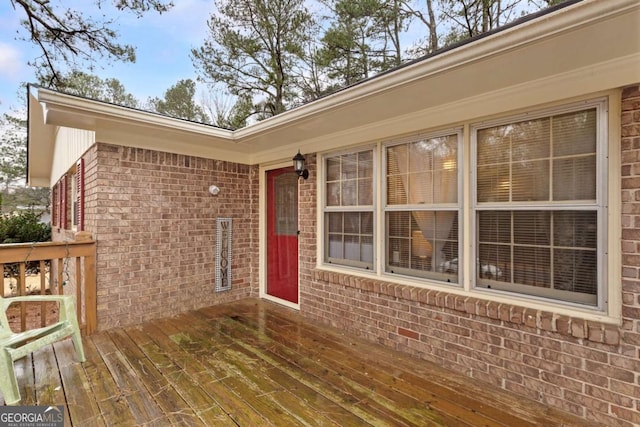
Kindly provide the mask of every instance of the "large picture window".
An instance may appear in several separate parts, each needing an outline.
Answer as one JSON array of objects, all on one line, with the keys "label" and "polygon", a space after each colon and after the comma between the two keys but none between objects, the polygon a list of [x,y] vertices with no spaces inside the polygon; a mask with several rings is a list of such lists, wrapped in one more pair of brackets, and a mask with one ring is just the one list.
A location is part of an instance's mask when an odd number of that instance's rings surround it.
[{"label": "large picture window", "polygon": [[386,190],[385,223],[386,238],[385,270],[390,273],[427,277],[448,282],[458,282],[458,229],[459,215],[458,192],[458,157],[461,135],[456,132],[440,136],[418,135],[391,142],[385,145],[385,186]]},{"label": "large picture window", "polygon": [[324,208],[325,224],[325,262],[369,269],[373,268],[374,252],[374,218],[373,149],[362,151],[325,157],[324,162],[326,176],[325,181],[325,204]]},{"label": "large picture window", "polygon": [[476,286],[592,305],[598,304],[598,287],[603,249],[597,245],[604,231],[600,224],[604,217],[602,164],[599,135],[604,122],[600,120],[604,106],[597,104],[520,121],[507,121],[486,127],[473,127],[472,134],[475,150],[476,201],[475,205],[476,249]]},{"label": "large picture window", "polygon": [[400,283],[458,287],[457,291],[475,295],[491,293],[491,297],[526,299],[542,304],[549,302],[606,311],[607,279],[611,274],[608,200],[609,178],[608,107],[606,97],[477,123],[465,123],[452,130],[417,134],[379,142],[375,146],[323,156],[323,264],[356,267],[372,270],[375,276]]}]

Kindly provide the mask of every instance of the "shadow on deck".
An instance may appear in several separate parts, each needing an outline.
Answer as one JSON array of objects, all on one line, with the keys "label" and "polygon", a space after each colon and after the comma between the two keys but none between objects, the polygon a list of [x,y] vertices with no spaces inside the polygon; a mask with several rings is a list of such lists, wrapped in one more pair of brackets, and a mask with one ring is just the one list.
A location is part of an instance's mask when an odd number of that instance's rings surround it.
[{"label": "shadow on deck", "polygon": [[75,426],[192,425],[263,426],[325,425],[346,426],[586,426],[585,421],[434,366],[428,363],[343,334],[336,330],[305,321],[297,312],[264,301],[247,300],[236,303],[198,310],[169,319],[156,320],[139,326],[112,330],[85,337],[86,364],[76,362],[72,344],[68,339],[15,362],[23,398],[21,405],[66,405],[65,424]]}]

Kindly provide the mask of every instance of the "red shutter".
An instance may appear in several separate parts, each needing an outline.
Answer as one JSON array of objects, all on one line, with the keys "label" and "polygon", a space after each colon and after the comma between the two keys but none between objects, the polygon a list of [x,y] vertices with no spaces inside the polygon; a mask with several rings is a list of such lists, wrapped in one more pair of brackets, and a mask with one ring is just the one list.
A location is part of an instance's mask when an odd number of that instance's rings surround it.
[{"label": "red shutter", "polygon": [[67,224],[67,176],[63,175],[60,182],[61,189],[60,194],[60,207],[61,211],[60,220],[60,227],[66,230]]},{"label": "red shutter", "polygon": [[76,168],[76,201],[77,205],[76,214],[76,218],[77,230],[80,231],[84,230],[84,159],[81,158],[77,163]]},{"label": "red shutter", "polygon": [[55,184],[52,189],[51,196],[51,226],[53,227],[57,227],[58,225],[57,220],[58,222],[58,207],[59,203],[58,198],[58,186],[59,185]]},{"label": "red shutter", "polygon": [[63,182],[62,178],[58,181],[57,188],[58,186],[57,197],[57,225],[59,228],[63,228],[63,216],[64,218],[63,209],[63,193],[64,195],[63,186]]}]

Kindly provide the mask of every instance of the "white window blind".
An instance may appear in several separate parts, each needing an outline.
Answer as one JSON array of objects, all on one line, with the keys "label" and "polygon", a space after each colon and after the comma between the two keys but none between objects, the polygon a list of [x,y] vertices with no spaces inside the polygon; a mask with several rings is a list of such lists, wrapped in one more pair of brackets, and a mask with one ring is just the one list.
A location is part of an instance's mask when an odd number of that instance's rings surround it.
[{"label": "white window blind", "polygon": [[599,268],[598,219],[603,213],[603,205],[598,199],[598,105],[522,121],[510,122],[475,130],[476,150],[476,282],[478,286],[594,305],[597,303]]}]

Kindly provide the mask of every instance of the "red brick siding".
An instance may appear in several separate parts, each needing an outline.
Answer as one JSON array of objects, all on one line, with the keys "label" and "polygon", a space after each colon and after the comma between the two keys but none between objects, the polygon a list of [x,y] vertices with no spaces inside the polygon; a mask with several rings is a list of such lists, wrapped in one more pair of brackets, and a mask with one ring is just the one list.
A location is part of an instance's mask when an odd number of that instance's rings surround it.
[{"label": "red brick siding", "polygon": [[[258,180],[257,167],[194,157],[98,143],[85,154],[85,230],[92,233],[97,242],[98,329],[103,330],[119,326],[137,324],[149,319],[175,315],[181,312],[257,295],[257,276]],[[216,218],[233,218],[232,291],[215,293]],[[222,190],[213,197],[207,190],[212,183]]]},{"label": "red brick siding", "polygon": [[610,426],[629,427],[640,424],[640,95],[640,85],[624,89],[622,103],[622,260],[623,266],[622,301],[623,325],[618,327],[516,306],[401,285],[315,269],[316,173],[301,187],[300,220],[303,225],[301,237],[301,312],[307,316],[346,330],[352,333],[496,385],[516,393]]}]

